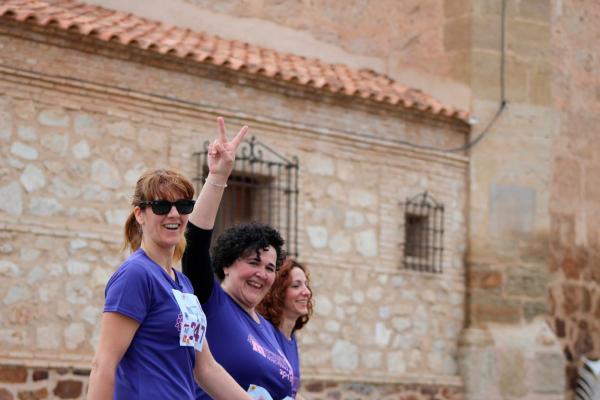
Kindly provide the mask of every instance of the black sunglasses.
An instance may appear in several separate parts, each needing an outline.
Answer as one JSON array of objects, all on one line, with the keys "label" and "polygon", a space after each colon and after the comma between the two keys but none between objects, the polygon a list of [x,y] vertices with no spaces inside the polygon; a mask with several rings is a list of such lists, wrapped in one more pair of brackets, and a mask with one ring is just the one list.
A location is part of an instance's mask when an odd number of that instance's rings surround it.
[{"label": "black sunglasses", "polygon": [[173,206],[175,206],[179,214],[183,215],[185,214],[189,214],[193,211],[195,200],[189,199],[181,199],[173,202],[166,200],[142,201],[139,205],[142,209],[150,205],[154,214],[159,215],[165,215],[169,213]]}]

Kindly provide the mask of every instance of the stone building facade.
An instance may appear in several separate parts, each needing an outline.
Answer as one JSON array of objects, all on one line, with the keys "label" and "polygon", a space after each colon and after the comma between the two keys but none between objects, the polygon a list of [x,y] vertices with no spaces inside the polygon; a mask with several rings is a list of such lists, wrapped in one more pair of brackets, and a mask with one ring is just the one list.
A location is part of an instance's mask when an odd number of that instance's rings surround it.
[{"label": "stone building facade", "polygon": [[[249,124],[259,140],[300,162],[299,258],[313,267],[317,314],[300,336],[305,398],[412,399],[562,399],[573,384],[576,369],[583,356],[598,358],[600,304],[595,180],[598,170],[595,111],[598,107],[597,18],[600,8],[594,1],[532,0],[330,1],[171,1],[167,9],[160,1],[89,0],[94,3],[198,31],[204,31],[274,49],[279,54],[294,54],[354,68],[369,68],[433,95],[448,107],[468,110],[478,123],[469,129],[464,114],[439,112],[441,105],[416,107],[381,96],[335,94],[317,80],[297,79],[213,60],[184,59],[161,48],[121,44],[118,29],[99,35],[89,34],[85,20],[50,24],[50,11],[28,21],[1,5],[0,126],[1,153],[0,208],[1,261],[0,398],[82,398],[106,279],[122,259],[120,229],[133,181],[143,169],[159,165],[173,165],[192,177],[197,173],[192,155],[214,131],[214,116],[223,114],[230,125]],[[403,269],[403,200],[426,190],[445,205],[443,274],[425,274]],[[423,150],[409,144],[449,149],[480,137],[467,152]]]}]

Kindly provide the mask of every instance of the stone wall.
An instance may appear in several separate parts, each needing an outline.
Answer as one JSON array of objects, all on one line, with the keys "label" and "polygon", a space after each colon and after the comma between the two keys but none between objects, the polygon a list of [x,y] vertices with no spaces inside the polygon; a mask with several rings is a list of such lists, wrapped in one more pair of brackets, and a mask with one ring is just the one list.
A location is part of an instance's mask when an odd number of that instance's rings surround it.
[{"label": "stone wall", "polygon": [[70,368],[47,368],[43,367],[35,368],[27,368],[20,366],[1,365],[0,368],[0,399],[5,400],[11,400],[15,399],[24,400],[38,400],[51,398],[58,399],[84,399],[86,391],[87,379],[90,370],[81,370]]},{"label": "stone wall", "polygon": [[[519,1],[507,0],[504,21],[501,1],[475,1],[461,10],[460,19],[469,32],[470,42],[462,45],[470,50],[470,58],[464,61],[474,98],[472,111],[482,122],[473,130],[472,137],[479,135],[498,111],[503,99],[507,102],[506,107],[486,135],[471,152],[471,173],[469,223],[470,231],[468,260],[469,278],[468,328],[464,334],[461,350],[463,357],[467,398],[473,399],[528,398],[559,399],[565,397],[564,360],[559,343],[547,323],[549,313],[547,288],[551,280],[548,265],[548,244],[550,239],[549,188],[553,166],[552,153],[555,139],[559,133],[560,119],[551,102],[551,60],[547,57],[551,49],[551,1]],[[504,53],[501,40],[503,28],[505,33]]]},{"label": "stone wall", "polygon": [[[235,76],[134,52],[110,44],[96,48],[94,43],[67,35],[57,39],[52,31],[33,35],[15,25],[4,27],[11,34],[0,36],[3,59],[0,77],[0,175],[1,295],[0,364],[19,371],[19,382],[0,380],[5,398],[29,396],[21,391],[33,391],[32,396],[49,396],[72,381],[83,382],[96,344],[105,282],[126,255],[121,252],[121,226],[129,210],[128,199],[136,178],[147,168],[172,165],[191,177],[196,176],[194,154],[215,131],[215,116],[223,115],[231,128],[247,122],[259,139],[286,156],[297,156],[300,163],[300,259],[312,267],[316,302],[316,315],[300,336],[303,373],[308,382],[316,382],[344,393],[358,390],[343,383],[351,380],[367,388],[363,398],[378,398],[380,392],[417,394],[423,398],[450,397],[463,391],[457,365],[458,340],[464,319],[464,268],[467,159],[463,156],[416,150],[389,140],[407,138],[431,145],[454,146],[464,143],[464,129],[438,120],[317,95],[294,88],[275,87],[249,76]],[[445,205],[444,273],[432,275],[402,269],[403,201],[426,190]],[[340,396],[307,388],[307,398]]]},{"label": "stone wall", "polygon": [[552,59],[555,69],[552,89],[554,93],[553,102],[560,115],[560,132],[554,147],[554,166],[551,184],[550,214],[551,220],[550,267],[553,274],[550,289],[550,306],[553,317],[552,325],[560,338],[569,364],[568,373],[569,385],[573,388],[576,369],[584,356],[594,360],[600,358],[600,235],[599,227],[600,193],[597,189],[600,180],[598,155],[600,147],[597,137],[600,92],[598,84],[600,50],[591,39],[599,36],[595,21],[600,14],[600,7],[593,2],[578,2],[566,1],[561,4],[553,15],[553,22],[556,27],[552,37],[554,45]]}]

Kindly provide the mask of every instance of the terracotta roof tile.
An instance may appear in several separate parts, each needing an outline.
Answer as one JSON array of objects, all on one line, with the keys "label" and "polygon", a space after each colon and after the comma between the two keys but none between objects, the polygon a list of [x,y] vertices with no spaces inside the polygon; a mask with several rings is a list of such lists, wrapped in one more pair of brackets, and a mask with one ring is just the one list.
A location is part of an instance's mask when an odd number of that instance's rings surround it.
[{"label": "terracotta roof tile", "polygon": [[236,70],[244,69],[250,73],[297,83],[317,89],[361,98],[468,122],[468,113],[442,104],[435,99],[418,90],[406,87],[386,76],[367,69],[353,69],[341,64],[329,64],[317,59],[309,59],[291,54],[286,54],[234,40],[227,40],[211,35],[153,21],[134,15],[72,0],[3,0],[0,6],[0,16],[22,22],[32,22],[41,26],[51,25],[63,30],[73,30],[82,35],[93,36],[103,41],[117,41],[121,44],[197,61]]}]

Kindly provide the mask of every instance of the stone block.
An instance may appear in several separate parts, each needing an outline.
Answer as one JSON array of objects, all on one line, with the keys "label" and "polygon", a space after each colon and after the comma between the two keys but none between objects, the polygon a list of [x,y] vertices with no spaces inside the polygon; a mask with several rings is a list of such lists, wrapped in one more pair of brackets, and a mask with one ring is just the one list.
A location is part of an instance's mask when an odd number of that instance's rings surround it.
[{"label": "stone block", "polygon": [[45,176],[41,169],[36,166],[31,164],[27,164],[23,172],[20,177],[20,181],[28,192],[32,192],[41,188],[45,187],[46,181]]},{"label": "stone block", "polygon": [[38,369],[34,370],[32,375],[33,381],[47,380],[49,376],[49,371],[46,369]]},{"label": "stone block", "polygon": [[534,363],[534,390],[538,393],[551,393],[560,394],[564,392],[566,386],[565,377],[565,371],[566,363],[563,354],[559,353],[536,353]]},{"label": "stone block", "polygon": [[79,114],[74,117],[74,129],[75,133],[92,138],[97,138],[101,137],[101,133],[96,120],[94,117],[88,114]]},{"label": "stone block", "polygon": [[13,384],[16,383],[25,383],[27,379],[27,370],[25,367],[0,365],[0,382]]},{"label": "stone block", "polygon": [[45,148],[57,154],[57,155],[64,156],[68,148],[69,144],[69,135],[65,133],[54,133],[52,134],[47,134],[43,135],[41,141],[41,145]]},{"label": "stone block", "polygon": [[354,233],[354,242],[358,253],[366,257],[373,257],[377,256],[378,252],[378,247],[377,238],[374,230],[370,229],[365,231]]},{"label": "stone block", "polygon": [[402,374],[406,372],[407,368],[406,362],[407,358],[403,351],[397,351],[393,352],[389,352],[387,355],[387,369],[390,373],[397,374]]},{"label": "stone block", "polygon": [[472,35],[471,26],[472,20],[470,16],[462,16],[464,17],[449,19],[444,25],[444,47],[446,51],[451,52],[471,49],[471,40]]},{"label": "stone block", "polygon": [[385,347],[389,344],[392,334],[392,330],[387,328],[385,324],[381,322],[377,322],[375,326],[375,334],[374,336],[375,340],[375,344],[381,347]]},{"label": "stone block", "polygon": [[135,126],[131,123],[127,121],[119,121],[117,122],[108,123],[105,127],[105,131],[110,135],[116,138],[121,138],[131,140],[136,140],[136,130]]},{"label": "stone block", "polygon": [[19,391],[17,395],[18,399],[21,400],[36,400],[47,399],[49,394],[47,389],[46,388],[42,388],[40,389],[27,391]]},{"label": "stone block", "polygon": [[37,326],[36,330],[37,342],[37,348],[42,349],[51,349],[56,350],[60,349],[61,345],[61,341],[59,327],[57,324],[50,324],[52,325]]},{"label": "stone block", "polygon": [[586,201],[595,202],[600,201],[600,188],[598,184],[600,181],[600,164],[588,164],[584,166],[585,173],[585,177],[584,194]]},{"label": "stone block", "polygon": [[334,253],[339,254],[346,254],[350,252],[352,248],[352,244],[351,239],[345,232],[338,232],[333,235],[330,241],[328,246],[330,250]]},{"label": "stone block", "polygon": [[37,140],[38,136],[34,128],[30,126],[19,126],[17,130],[17,136],[21,139],[27,141],[33,141]]},{"label": "stone block", "polygon": [[510,55],[506,57],[505,72],[505,91],[508,101],[526,103],[530,100],[529,85],[529,77],[532,67],[519,57]]},{"label": "stone block", "polygon": [[0,140],[4,140],[8,141],[11,138],[13,125],[12,117],[10,113],[4,110],[0,110]]},{"label": "stone block", "polygon": [[117,168],[112,164],[102,159],[96,159],[92,164],[92,180],[105,188],[109,188],[113,189],[118,188],[121,184],[121,177],[119,172]]},{"label": "stone block", "polygon": [[90,155],[90,148],[88,143],[86,140],[82,140],[72,146],[71,150],[74,157],[79,160],[88,158]]},{"label": "stone block", "polygon": [[307,166],[308,171],[315,175],[324,176],[333,176],[335,172],[335,165],[333,159],[329,157],[325,157],[322,155],[315,156],[310,157],[308,161]]},{"label": "stone block", "polygon": [[68,115],[64,110],[58,109],[52,109],[50,110],[44,110],[39,113],[38,118],[38,122],[42,125],[54,127],[68,127],[69,125],[70,119]]},{"label": "stone block", "polygon": [[510,295],[525,296],[532,298],[546,298],[550,277],[546,274],[529,271],[523,269],[518,271],[511,271],[507,276],[506,289],[506,293]]},{"label": "stone block", "polygon": [[353,189],[349,191],[349,196],[348,200],[351,205],[358,207],[363,207],[367,208],[370,207],[374,207],[377,203],[377,198],[376,194],[370,191],[359,189]]},{"label": "stone block", "polygon": [[479,100],[489,100],[497,102],[500,97],[500,53],[478,50],[471,51],[471,63],[476,66],[471,71],[471,81],[473,90]]},{"label": "stone block", "polygon": [[549,314],[549,308],[547,302],[526,302],[523,307],[523,313],[524,317],[527,322],[531,322],[535,318],[539,316],[545,316]]},{"label": "stone block", "polygon": [[536,197],[536,192],[533,188],[520,186],[492,183],[490,191],[490,205],[489,214],[490,224],[490,231],[495,237],[502,238],[513,241],[516,235],[526,235],[531,234],[535,225]]},{"label": "stone block", "polygon": [[14,398],[13,394],[6,389],[2,388],[0,388],[0,400],[14,400]]},{"label": "stone block", "polygon": [[9,289],[3,299],[3,303],[7,305],[15,304],[28,298],[32,295],[31,294],[28,288],[23,286],[13,286],[9,288]]},{"label": "stone block", "polygon": [[581,307],[582,301],[582,294],[579,286],[575,285],[567,284],[562,284],[563,305],[563,309],[566,314],[566,316],[570,316],[579,311]]},{"label": "stone block", "polygon": [[315,248],[326,248],[328,241],[328,232],[326,227],[322,226],[308,226],[306,229],[311,246]]},{"label": "stone block", "polygon": [[512,300],[508,300],[497,296],[491,296],[478,294],[473,296],[471,305],[473,321],[484,322],[517,323],[521,321],[522,308],[520,302]]},{"label": "stone block", "polygon": [[499,51],[501,44],[501,24],[499,16],[485,16],[483,17],[478,17],[473,19],[472,34],[473,48],[481,50],[486,50]]},{"label": "stone block", "polygon": [[342,370],[354,370],[358,367],[359,357],[358,347],[352,343],[342,340],[338,340],[340,341],[336,341],[331,350],[331,358],[333,367]]},{"label": "stone block", "polygon": [[344,227],[348,229],[359,227],[363,225],[365,220],[364,214],[356,211],[350,210],[345,212],[345,218]]},{"label": "stone block", "polygon": [[551,91],[552,81],[552,72],[548,69],[536,69],[530,71],[529,94],[529,99],[534,104],[544,106],[552,106],[553,100]]},{"label": "stone block", "polygon": [[315,305],[314,309],[316,314],[321,316],[326,317],[330,316],[333,311],[333,305],[331,301],[327,296],[321,295],[315,298]]},{"label": "stone block", "polygon": [[551,36],[550,25],[548,24],[541,24],[538,22],[528,21],[520,19],[509,19],[507,22],[507,41],[522,41],[534,43],[539,45],[546,46],[550,43]]},{"label": "stone block", "polygon": [[40,216],[52,216],[58,214],[63,210],[63,206],[58,200],[54,198],[44,197],[33,197],[30,202],[28,208],[29,213],[33,215]]},{"label": "stone block", "polygon": [[75,399],[80,397],[82,393],[83,385],[82,381],[70,380],[60,380],[57,384],[53,391],[54,395],[62,399]]},{"label": "stone block", "polygon": [[20,269],[17,265],[10,261],[4,260],[0,260],[0,276],[11,277],[16,277],[20,275],[21,274],[21,270]]},{"label": "stone block", "polygon": [[35,160],[38,158],[39,154],[36,148],[20,142],[14,142],[11,146],[11,153],[21,158],[28,160]]},{"label": "stone block", "polygon": [[459,82],[470,85],[471,81],[471,70],[472,66],[471,61],[471,54],[469,50],[463,50],[461,51],[455,51],[448,54],[448,58],[450,66],[449,69],[449,76]]},{"label": "stone block", "polygon": [[500,393],[506,397],[524,397],[528,392],[527,381],[526,383],[527,373],[524,354],[521,350],[515,349],[504,350],[497,354],[499,386]]},{"label": "stone block", "polygon": [[474,2],[473,3],[473,9],[474,13],[477,17],[484,16],[495,16],[499,17],[502,13],[502,1],[492,0],[479,0]]},{"label": "stone block", "polygon": [[552,5],[550,0],[528,0],[524,1],[518,2],[518,13],[520,17],[537,22],[546,23],[551,23],[551,9]]},{"label": "stone block", "polygon": [[451,1],[443,1],[444,9],[444,14],[446,18],[453,18],[465,16],[471,14],[472,10],[472,2],[467,0],[455,0]]},{"label": "stone block", "polygon": [[473,270],[470,273],[469,281],[470,279],[470,285],[475,288],[488,289],[500,289],[504,281],[504,276],[501,272],[497,271],[481,271]]}]

